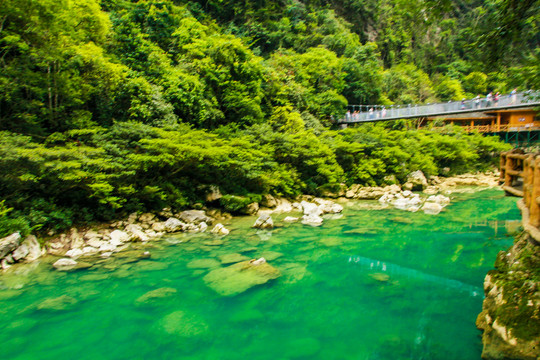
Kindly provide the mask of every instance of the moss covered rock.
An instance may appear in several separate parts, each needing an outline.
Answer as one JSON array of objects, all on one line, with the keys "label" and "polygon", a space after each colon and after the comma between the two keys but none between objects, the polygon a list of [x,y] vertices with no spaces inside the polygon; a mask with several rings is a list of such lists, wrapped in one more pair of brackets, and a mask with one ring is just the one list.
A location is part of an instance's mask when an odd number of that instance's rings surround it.
[{"label": "moss covered rock", "polygon": [[525,233],[517,238],[513,246],[507,251],[500,252],[495,265],[497,270],[490,271],[484,281],[485,298],[482,311],[477,318],[477,327],[483,331],[482,339],[483,345],[482,359],[540,359],[540,247],[529,241],[529,235]]},{"label": "moss covered rock", "polygon": [[207,334],[209,330],[207,323],[201,318],[198,315],[179,310],[180,311],[175,311],[167,315],[158,322],[157,327],[167,334],[187,338],[198,337]]},{"label": "moss covered rock", "polygon": [[171,296],[177,293],[177,289],[166,287],[162,287],[164,288],[159,288],[148,292],[144,294],[135,300],[136,305],[139,305],[152,303],[160,299],[166,298]]},{"label": "moss covered rock", "polygon": [[204,278],[205,283],[211,288],[219,294],[225,296],[233,296],[241,293],[249,289],[254,286],[263,284],[280,276],[280,271],[266,262],[255,265],[248,261],[243,261],[227,267],[216,269],[207,274]]}]

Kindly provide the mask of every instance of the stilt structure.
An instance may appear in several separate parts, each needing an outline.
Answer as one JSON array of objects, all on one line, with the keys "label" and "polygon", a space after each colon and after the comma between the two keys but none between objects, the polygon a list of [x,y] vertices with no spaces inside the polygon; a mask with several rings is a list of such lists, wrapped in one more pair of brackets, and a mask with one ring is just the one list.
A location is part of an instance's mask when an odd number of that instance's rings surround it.
[{"label": "stilt structure", "polygon": [[518,202],[518,206],[522,212],[523,218],[523,227],[532,237],[536,241],[536,245],[540,244],[540,230],[538,229],[540,225],[540,154],[536,153],[525,153],[520,149],[501,153],[500,162],[500,181],[503,189],[507,194],[524,198]]}]

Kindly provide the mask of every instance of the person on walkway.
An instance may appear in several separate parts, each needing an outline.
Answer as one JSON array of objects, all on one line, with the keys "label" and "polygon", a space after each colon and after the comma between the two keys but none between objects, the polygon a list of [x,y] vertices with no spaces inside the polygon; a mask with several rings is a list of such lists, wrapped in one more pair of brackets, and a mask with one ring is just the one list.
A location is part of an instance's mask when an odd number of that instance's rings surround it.
[{"label": "person on walkway", "polygon": [[498,91],[494,96],[494,106],[498,106],[499,98],[500,98],[500,94]]},{"label": "person on walkway", "polygon": [[382,107],[381,116],[382,118],[386,117],[386,110],[385,106]]},{"label": "person on walkway", "polygon": [[493,98],[492,92],[489,92],[486,97],[486,107],[490,107],[492,102],[492,96]]},{"label": "person on walkway", "polygon": [[461,110],[464,110],[465,108],[465,99],[462,99],[461,102]]},{"label": "person on walkway", "polygon": [[374,115],[373,108],[370,108],[369,111],[369,119],[373,119],[374,117]]},{"label": "person on walkway", "polygon": [[480,95],[476,95],[478,96],[474,98],[475,106],[475,108],[479,108],[480,106]]},{"label": "person on walkway", "polygon": [[518,89],[514,88],[511,93],[510,95],[511,99],[510,104],[512,105],[517,103],[517,90]]},{"label": "person on walkway", "polygon": [[351,121],[351,113],[349,109],[346,114],[346,119],[348,122]]}]

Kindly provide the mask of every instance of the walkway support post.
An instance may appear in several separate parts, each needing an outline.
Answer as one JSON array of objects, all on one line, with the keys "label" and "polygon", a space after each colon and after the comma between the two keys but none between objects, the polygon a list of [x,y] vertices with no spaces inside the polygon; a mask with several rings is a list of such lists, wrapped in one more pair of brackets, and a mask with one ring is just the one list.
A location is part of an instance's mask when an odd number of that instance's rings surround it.
[{"label": "walkway support post", "polygon": [[500,165],[499,167],[500,171],[499,180],[499,184],[504,184],[505,180],[506,168],[506,160],[507,152],[503,152],[500,156]]},{"label": "walkway support post", "polygon": [[531,226],[538,227],[540,224],[540,206],[539,202],[540,190],[540,157],[535,156],[535,157],[532,163],[533,165],[533,174],[531,194],[530,205],[529,207],[530,211],[530,217],[529,222]]}]

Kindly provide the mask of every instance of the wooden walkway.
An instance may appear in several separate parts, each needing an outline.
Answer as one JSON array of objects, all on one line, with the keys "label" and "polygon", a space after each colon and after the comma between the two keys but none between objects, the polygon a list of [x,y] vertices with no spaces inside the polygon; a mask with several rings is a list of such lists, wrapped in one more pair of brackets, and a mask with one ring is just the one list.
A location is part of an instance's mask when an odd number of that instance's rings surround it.
[{"label": "wooden walkway", "polygon": [[339,124],[348,124],[385,121],[402,119],[423,118],[457,114],[492,111],[497,110],[505,110],[521,108],[531,108],[540,106],[540,93],[531,91],[526,92],[518,93],[514,96],[510,95],[505,95],[501,96],[498,102],[487,103],[485,99],[481,99],[478,103],[475,99],[470,99],[463,101],[459,101],[421,105],[414,104],[385,106],[381,105],[349,105],[349,112],[336,122]]},{"label": "wooden walkway", "polygon": [[524,198],[518,202],[518,206],[522,212],[524,228],[536,242],[536,245],[540,245],[540,153],[525,153],[519,150],[513,150],[501,154],[500,161],[500,180],[503,189],[508,194]]}]

